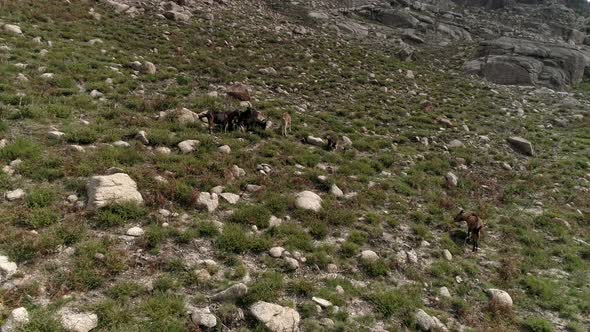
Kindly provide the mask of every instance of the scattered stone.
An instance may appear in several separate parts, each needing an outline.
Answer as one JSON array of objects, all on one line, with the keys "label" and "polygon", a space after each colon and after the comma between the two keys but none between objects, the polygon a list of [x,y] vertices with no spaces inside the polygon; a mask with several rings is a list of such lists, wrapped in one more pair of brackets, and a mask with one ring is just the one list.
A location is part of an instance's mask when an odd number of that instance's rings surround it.
[{"label": "scattered stone", "polygon": [[0,330],[2,332],[15,332],[19,330],[24,326],[29,323],[29,315],[27,309],[23,307],[15,308],[6,319]]},{"label": "scattered stone", "polygon": [[304,35],[308,32],[307,31],[304,26],[297,26],[293,29],[293,33],[300,35]]},{"label": "scattered stone", "polygon": [[53,130],[48,132],[48,137],[52,139],[62,139],[65,135],[65,133],[59,131]]},{"label": "scattered stone", "polygon": [[275,227],[281,225],[283,221],[282,220],[282,219],[275,217],[277,216],[272,215],[270,218],[269,223],[269,227]]},{"label": "scattered stone", "polygon": [[188,154],[195,151],[197,147],[200,143],[198,140],[186,140],[179,143],[178,142],[178,147],[181,151],[184,154]]},{"label": "scattered stone", "polygon": [[269,250],[269,255],[274,258],[278,258],[282,256],[285,249],[282,247],[274,247]]},{"label": "scattered stone", "polygon": [[304,191],[297,194],[295,204],[298,208],[307,210],[311,210],[315,212],[319,212],[321,208],[322,198],[318,195],[310,191]]},{"label": "scattered stone", "polygon": [[72,194],[67,197],[67,201],[71,203],[74,203],[78,201],[78,196],[74,194]]},{"label": "scattered stone", "polygon": [[374,251],[370,250],[365,250],[361,252],[361,260],[367,262],[373,262],[378,260],[379,258],[379,257]]},{"label": "scattered stone", "polygon": [[245,85],[240,83],[236,83],[226,88],[226,93],[230,96],[241,101],[250,101],[251,99],[249,88]]},{"label": "scattered stone", "polygon": [[231,169],[230,168],[231,173],[235,178],[239,178],[245,176],[246,174],[245,170],[236,165],[233,165]]},{"label": "scattered stone", "polygon": [[159,147],[154,150],[157,154],[165,155],[169,155],[172,152],[170,148],[166,147]]},{"label": "scattered stone", "polygon": [[103,93],[95,89],[90,92],[90,96],[93,98],[97,99],[103,97]]},{"label": "scattered stone", "polygon": [[225,187],[220,185],[220,186],[213,187],[210,191],[212,194],[216,194],[220,195],[224,191]]},{"label": "scattered stone", "polygon": [[245,295],[248,291],[248,287],[242,283],[237,284],[233,285],[226,289],[212,296],[211,299],[215,301],[232,301],[236,300]]},{"label": "scattered stone", "polygon": [[209,213],[214,212],[217,208],[219,204],[218,194],[212,194],[205,192],[201,192],[197,200],[197,206],[201,207],[202,208],[206,208]]},{"label": "scattered stone", "polygon": [[10,24],[6,24],[2,27],[5,32],[16,34],[20,34],[19,35],[23,33],[20,27],[16,25]]},{"label": "scattered stone", "polygon": [[534,156],[534,150],[531,142],[521,137],[512,136],[514,137],[509,137],[507,140],[514,149],[526,155],[530,156]]},{"label": "scattered stone", "polygon": [[325,308],[332,306],[334,305],[329,301],[318,297],[312,297],[312,301],[313,301],[322,307]]},{"label": "scattered stone", "polygon": [[332,264],[328,264],[327,269],[328,272],[331,273],[337,273],[338,271],[338,266],[336,264],[330,263]]},{"label": "scattered stone", "polygon": [[147,138],[147,134],[146,132],[142,130],[143,131],[139,131],[135,137],[138,140],[143,144],[147,145],[148,143],[149,145],[149,139]]},{"label": "scattered stone", "polygon": [[418,326],[422,331],[447,331],[447,329],[437,318],[429,315],[423,310],[419,308],[415,315],[415,319]]},{"label": "scattered stone", "polygon": [[138,237],[142,236],[145,233],[143,229],[137,226],[136,226],[127,230],[126,234],[129,236]]},{"label": "scattered stone", "polygon": [[143,199],[141,194],[137,189],[137,184],[126,173],[115,173],[115,174],[103,176],[95,176],[91,177],[87,185],[87,191],[88,201],[87,208],[90,210],[101,208],[110,204],[129,202],[134,202],[138,204],[143,204]]},{"label": "scattered stone", "polygon": [[295,259],[290,257],[286,257],[285,260],[286,264],[287,262],[287,268],[288,266],[289,270],[297,270],[299,267],[299,262]]},{"label": "scattered stone", "polygon": [[492,289],[487,289],[487,292],[490,296],[490,301],[497,305],[504,307],[511,308],[513,304],[513,302],[509,294],[503,290],[490,288]]},{"label": "scattered stone", "polygon": [[338,285],[335,288],[336,293],[340,295],[344,294],[345,292],[342,286]]},{"label": "scattered stone", "polygon": [[331,186],[330,193],[333,195],[338,198],[340,198],[344,197],[344,194],[342,190],[335,184],[334,184]]},{"label": "scattered stone", "polygon": [[353,144],[352,140],[346,136],[342,136],[342,142],[341,146],[344,148],[351,147]]},{"label": "scattered stone", "polygon": [[6,256],[0,255],[0,281],[7,278],[11,277],[14,273],[16,273],[18,268],[16,263],[9,260],[10,259]]},{"label": "scattered stone", "polygon": [[60,317],[60,322],[63,328],[68,331],[73,332],[86,332],[90,331],[98,326],[98,318],[96,314],[88,312],[76,313],[67,309],[63,310],[59,313]]},{"label": "scattered stone", "polygon": [[450,172],[448,172],[445,176],[446,183],[447,187],[451,188],[453,187],[457,187],[458,183],[458,178],[454,173]]},{"label": "scattered stone", "polygon": [[20,189],[18,189],[11,191],[5,193],[5,196],[6,200],[11,201],[13,201],[21,199],[25,196],[25,194],[24,190],[19,188]]},{"label": "scattered stone", "polygon": [[451,261],[452,259],[452,255],[449,250],[445,249],[443,252],[443,254],[444,258],[448,261]]},{"label": "scattered stone", "polygon": [[450,142],[448,146],[450,148],[455,148],[462,147],[464,146],[463,142],[460,141],[455,139]]},{"label": "scattered stone", "polygon": [[306,141],[308,144],[320,147],[323,147],[325,144],[324,140],[321,138],[316,137],[312,136],[308,136],[306,139]]},{"label": "scattered stone", "polygon": [[451,295],[448,289],[449,288],[442,286],[439,290],[439,295],[442,297],[447,298],[451,298]]},{"label": "scattered stone", "polygon": [[233,205],[238,203],[237,202],[239,201],[240,197],[239,195],[232,193],[221,193],[220,196],[225,199],[228,203]]},{"label": "scattered stone", "polygon": [[247,184],[246,187],[246,191],[252,193],[258,192],[262,190],[263,188],[263,186],[251,184]]},{"label": "scattered stone", "polygon": [[203,326],[209,328],[214,328],[217,324],[217,320],[215,316],[211,313],[209,308],[198,309],[194,308],[196,309],[191,310],[191,319],[193,323],[198,326]]},{"label": "scattered stone", "polygon": [[120,140],[115,142],[114,141],[113,146],[114,146],[118,148],[128,148],[132,146],[127,142]]},{"label": "scattered stone", "polygon": [[300,319],[299,313],[294,309],[267,302],[259,301],[254,304],[250,307],[250,311],[255,318],[261,322],[272,332],[286,332],[299,331],[298,327]]},{"label": "scattered stone", "polygon": [[72,144],[73,145],[69,145],[68,148],[70,151],[82,153],[82,152],[86,152],[85,151],[84,147],[80,145]]},{"label": "scattered stone", "polygon": [[231,148],[227,145],[223,145],[218,148],[218,151],[225,154],[230,154],[231,152]]},{"label": "scattered stone", "polygon": [[152,63],[147,61],[143,63],[140,70],[141,70],[141,72],[145,74],[152,75],[156,73],[156,66]]}]

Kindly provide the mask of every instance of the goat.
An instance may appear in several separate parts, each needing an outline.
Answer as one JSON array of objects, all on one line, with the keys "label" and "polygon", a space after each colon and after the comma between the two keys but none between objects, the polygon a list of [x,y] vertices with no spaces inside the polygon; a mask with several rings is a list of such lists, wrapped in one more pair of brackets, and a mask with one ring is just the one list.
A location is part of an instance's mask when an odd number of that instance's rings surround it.
[{"label": "goat", "polygon": [[209,132],[212,133],[213,128],[218,122],[226,133],[229,128],[231,130],[236,119],[239,115],[239,111],[225,112],[207,111],[206,113],[202,113],[198,115],[199,119],[206,118],[208,122]]},{"label": "goat", "polygon": [[467,236],[465,239],[465,244],[471,238],[473,246],[472,251],[476,252],[479,247],[479,240],[482,230],[484,226],[483,221],[475,213],[471,213],[465,214],[463,209],[461,209],[458,215],[454,219],[455,222],[465,221],[467,225]]},{"label": "goat", "polygon": [[263,113],[252,109],[252,108],[248,107],[245,111],[240,113],[237,117],[237,124],[239,127],[243,127],[247,129],[253,129],[257,127],[261,129],[266,129],[267,123],[268,121]]},{"label": "goat", "polygon": [[282,130],[283,136],[287,136],[287,132],[291,132],[291,126],[292,120],[290,115],[288,112],[284,112],[282,116]]},{"label": "goat", "polygon": [[339,147],[339,141],[338,136],[333,133],[330,133],[327,137],[327,144],[326,148],[330,151],[334,151],[338,149]]}]

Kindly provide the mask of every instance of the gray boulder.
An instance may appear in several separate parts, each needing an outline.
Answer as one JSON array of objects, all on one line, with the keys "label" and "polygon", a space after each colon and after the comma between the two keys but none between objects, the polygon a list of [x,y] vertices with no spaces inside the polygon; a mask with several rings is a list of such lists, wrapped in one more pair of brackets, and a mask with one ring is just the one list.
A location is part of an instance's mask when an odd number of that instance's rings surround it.
[{"label": "gray boulder", "polygon": [[259,301],[254,304],[250,307],[250,311],[255,318],[261,322],[272,332],[292,332],[299,331],[298,324],[299,326],[300,317],[299,313],[294,309],[267,302]]},{"label": "gray boulder", "polygon": [[507,138],[508,143],[516,150],[522,153],[531,156],[535,155],[534,154],[534,150],[531,142],[521,137],[514,136],[512,137]]}]

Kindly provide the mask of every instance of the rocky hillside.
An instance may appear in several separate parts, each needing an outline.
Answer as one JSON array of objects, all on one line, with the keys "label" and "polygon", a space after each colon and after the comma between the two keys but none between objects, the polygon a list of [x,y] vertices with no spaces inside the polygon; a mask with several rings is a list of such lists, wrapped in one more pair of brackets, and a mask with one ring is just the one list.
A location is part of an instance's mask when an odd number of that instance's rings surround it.
[{"label": "rocky hillside", "polygon": [[[527,1],[370,1],[178,0],[173,3],[153,0],[62,1],[8,0],[0,4],[0,331],[586,331],[590,329],[590,94],[587,19],[562,3]],[[272,122],[265,130],[210,132],[198,115],[205,111],[245,110],[248,105],[264,113]],[[465,223],[453,221],[460,209],[477,214],[484,224],[479,251],[472,252]],[[284,111],[292,116],[292,131],[284,137],[279,128]],[[330,150],[328,142],[338,141],[338,147]]]}]

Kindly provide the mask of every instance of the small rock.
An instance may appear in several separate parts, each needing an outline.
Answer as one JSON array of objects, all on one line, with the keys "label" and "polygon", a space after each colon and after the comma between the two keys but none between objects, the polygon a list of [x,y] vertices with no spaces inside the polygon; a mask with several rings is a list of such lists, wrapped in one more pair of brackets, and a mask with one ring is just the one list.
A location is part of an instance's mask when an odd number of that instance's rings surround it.
[{"label": "small rock", "polygon": [[97,90],[93,90],[90,92],[90,96],[93,98],[97,99],[103,97],[103,93]]},{"label": "small rock", "polygon": [[220,196],[225,199],[228,203],[233,205],[238,203],[237,202],[239,201],[240,197],[239,195],[231,193],[221,193]]},{"label": "small rock", "polygon": [[218,195],[216,194],[212,194],[205,192],[201,192],[197,200],[197,206],[201,207],[202,208],[206,208],[209,213],[214,212],[217,208],[219,204]]},{"label": "small rock", "polygon": [[321,208],[322,200],[320,196],[310,191],[304,191],[297,194],[295,204],[298,208],[307,210],[311,210],[315,212],[319,212]]},{"label": "small rock", "polygon": [[147,138],[147,134],[146,132],[142,130],[143,131],[139,131],[135,137],[138,140],[143,144],[147,145],[148,143],[149,145],[149,139]]},{"label": "small rock", "polygon": [[458,184],[458,178],[454,173],[450,172],[448,172],[445,176],[446,184],[448,188],[456,187]]},{"label": "small rock", "polygon": [[143,229],[137,226],[136,226],[127,230],[126,234],[129,236],[138,237],[142,236],[145,233]]},{"label": "small rock", "polygon": [[193,323],[194,324],[198,326],[203,326],[208,328],[212,328],[216,326],[217,324],[217,320],[215,316],[211,313],[209,308],[205,308],[201,309],[193,309],[191,313],[191,319]]},{"label": "small rock", "polygon": [[215,186],[217,187],[213,187],[210,191],[213,195],[213,193],[216,194],[220,195],[224,191],[225,187],[223,186]]},{"label": "small rock", "polygon": [[197,147],[200,143],[198,140],[186,140],[179,143],[178,142],[178,147],[184,155],[195,151]]},{"label": "small rock", "polygon": [[290,257],[286,257],[285,260],[286,264],[287,262],[287,268],[288,266],[289,270],[297,270],[299,267],[299,262],[295,259]]},{"label": "small rock", "polygon": [[22,31],[20,27],[16,25],[10,24],[6,24],[2,27],[5,32],[7,32],[15,34],[22,34]]},{"label": "small rock", "polygon": [[464,146],[463,142],[460,141],[455,139],[450,142],[448,146],[450,148],[455,148],[462,147]]},{"label": "small rock", "polygon": [[442,286],[439,290],[439,295],[442,297],[447,298],[451,298],[451,295],[448,289],[449,288]]},{"label": "small rock", "polygon": [[325,144],[324,140],[321,138],[316,137],[312,136],[308,136],[305,141],[309,144],[320,147],[323,147]]},{"label": "small rock", "polygon": [[365,250],[361,252],[361,260],[362,260],[366,262],[373,262],[378,260],[379,258],[379,257],[374,251],[370,250]]},{"label": "small rock", "polygon": [[218,148],[218,151],[225,154],[230,154],[231,152],[231,148],[227,145],[223,145]]},{"label": "small rock", "polygon": [[331,186],[330,193],[333,195],[338,198],[344,197],[344,194],[342,190],[335,184],[334,184]]},{"label": "small rock", "polygon": [[78,201],[78,196],[74,194],[67,196],[67,201],[71,203],[74,203]]},{"label": "small rock", "polygon": [[153,63],[145,61],[141,66],[141,69],[140,69],[143,74],[147,74],[152,75],[156,73],[156,67]]},{"label": "small rock", "polygon": [[298,327],[300,319],[299,313],[294,309],[267,302],[259,301],[252,305],[250,308],[251,313],[257,320],[261,322],[272,332],[287,332],[298,331]]},{"label": "small rock", "polygon": [[113,146],[117,147],[118,148],[129,148],[131,145],[127,142],[120,140],[119,141],[113,142]]},{"label": "small rock", "polygon": [[313,301],[322,307],[325,308],[332,306],[334,305],[329,301],[318,297],[312,297],[312,301]]},{"label": "small rock", "polygon": [[522,153],[530,156],[534,156],[534,150],[531,142],[521,137],[512,136],[514,137],[509,137],[507,140],[514,149]]},{"label": "small rock", "polygon": [[154,150],[157,154],[168,155],[172,152],[170,148],[166,147],[159,147]]},{"label": "small rock", "polygon": [[338,266],[336,264],[330,263],[332,264],[328,264],[327,269],[328,272],[331,273],[337,273],[338,271]]},{"label": "small rock", "polygon": [[24,190],[19,188],[20,189],[18,189],[11,191],[5,193],[5,196],[6,200],[11,201],[13,201],[21,199],[25,196],[25,194]]},{"label": "small rock", "polygon": [[231,171],[231,173],[235,178],[239,178],[245,176],[246,174],[245,170],[236,165],[233,165],[230,171]]},{"label": "small rock", "polygon": [[452,255],[449,250],[445,249],[443,252],[443,254],[444,258],[448,261],[451,261],[452,259]]},{"label": "small rock", "polygon": [[4,256],[0,255],[0,281],[4,280],[2,279],[11,277],[14,273],[16,273],[18,268],[16,263],[9,260],[8,256]]},{"label": "small rock", "polygon": [[65,135],[65,133],[59,131],[53,130],[48,132],[48,137],[52,139],[60,139],[64,137]]},{"label": "small rock", "polygon": [[270,217],[269,223],[269,227],[274,227],[278,226],[283,223],[282,219],[278,218],[273,215],[273,216]]},{"label": "small rock", "polygon": [[27,309],[23,307],[15,308],[6,319],[0,330],[2,332],[15,332],[19,330],[24,326],[29,323],[29,315]]},{"label": "small rock", "polygon": [[103,207],[112,204],[127,202],[134,202],[138,204],[143,204],[143,198],[137,189],[137,184],[126,173],[116,173],[111,175],[91,177],[87,185],[87,194],[88,200],[87,209],[91,210]]},{"label": "small rock", "polygon": [[344,294],[345,292],[342,286],[338,285],[335,288],[336,293],[340,295]]},{"label": "small rock", "polygon": [[282,256],[285,249],[282,247],[274,247],[269,250],[269,255],[274,258],[278,258]]},{"label": "small rock", "polygon": [[508,293],[502,290],[498,289],[488,289],[487,292],[490,296],[490,301],[500,306],[509,308],[512,307],[513,303],[512,299]]},{"label": "small rock", "polygon": [[86,332],[90,331],[98,326],[98,318],[96,314],[88,312],[76,313],[69,310],[62,310],[60,313],[60,322],[63,328],[68,331],[73,332]]},{"label": "small rock", "polygon": [[233,285],[226,289],[212,296],[211,299],[215,301],[232,301],[236,300],[245,295],[248,291],[248,287],[242,283],[237,284]]},{"label": "small rock", "polygon": [[251,184],[247,184],[246,187],[246,191],[251,192],[249,193],[254,193],[259,191],[263,189],[263,187],[258,185]]}]

